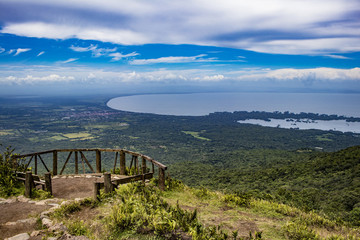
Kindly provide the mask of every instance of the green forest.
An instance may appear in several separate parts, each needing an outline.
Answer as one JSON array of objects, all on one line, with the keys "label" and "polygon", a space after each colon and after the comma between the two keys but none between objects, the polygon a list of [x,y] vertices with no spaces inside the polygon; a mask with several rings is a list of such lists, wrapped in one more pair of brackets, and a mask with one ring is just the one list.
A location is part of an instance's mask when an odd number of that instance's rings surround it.
[{"label": "green forest", "polygon": [[[0,98],[0,143],[3,149],[8,146],[15,148],[15,152],[21,154],[60,148],[120,148],[143,153],[168,166],[168,174],[173,178],[180,180],[191,187],[206,187],[214,190],[282,203],[307,211],[315,211],[338,221],[355,226],[360,226],[360,134],[331,131],[284,129],[237,123],[241,119],[296,118],[305,118],[326,120],[343,119],[350,121],[359,121],[359,119],[333,115],[329,116],[310,113],[250,112],[220,112],[198,117],[184,116],[172,116],[125,112],[111,109],[106,106],[109,96],[40,98],[34,97],[12,98]],[[103,169],[110,171],[114,162],[104,161]]]}]

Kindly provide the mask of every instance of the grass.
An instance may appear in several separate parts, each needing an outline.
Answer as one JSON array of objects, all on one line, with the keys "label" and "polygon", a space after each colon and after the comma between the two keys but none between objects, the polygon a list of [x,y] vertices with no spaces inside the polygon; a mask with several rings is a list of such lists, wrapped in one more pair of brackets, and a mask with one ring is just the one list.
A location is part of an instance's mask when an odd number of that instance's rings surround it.
[{"label": "grass", "polygon": [[73,133],[63,134],[64,137],[65,135],[65,137],[70,139],[81,138],[88,138],[92,135],[86,132],[80,132],[78,133]]},{"label": "grass", "polygon": [[4,136],[13,134],[14,133],[10,130],[1,130],[0,132],[0,136]]},{"label": "grass", "polygon": [[68,138],[61,136],[54,136],[49,139],[60,141],[58,140],[65,140]]},{"label": "grass", "polygon": [[206,132],[204,131],[199,132],[191,131],[181,131],[184,133],[188,135],[190,135],[197,139],[207,141],[211,141],[211,139],[199,136],[201,135],[199,134]]},{"label": "grass", "polygon": [[[140,183],[133,183],[125,185],[120,185],[114,194],[108,196],[102,195],[100,203],[96,203],[89,199],[79,202],[63,205],[53,214],[54,221],[63,221],[71,233],[77,235],[84,235],[92,239],[165,239],[181,237],[196,239],[235,239],[258,239],[317,239],[322,240],[349,239],[359,239],[360,233],[359,229],[352,229],[330,220],[314,212],[304,212],[299,209],[286,205],[265,200],[254,199],[242,194],[226,194],[209,190],[205,188],[191,188],[178,181],[167,179],[167,191],[161,192],[153,185],[156,181],[151,182],[145,187]],[[90,216],[89,211],[94,211]]]},{"label": "grass", "polygon": [[316,139],[319,141],[332,142],[333,140],[328,137],[334,136],[331,134],[324,134],[322,135],[316,136]]}]

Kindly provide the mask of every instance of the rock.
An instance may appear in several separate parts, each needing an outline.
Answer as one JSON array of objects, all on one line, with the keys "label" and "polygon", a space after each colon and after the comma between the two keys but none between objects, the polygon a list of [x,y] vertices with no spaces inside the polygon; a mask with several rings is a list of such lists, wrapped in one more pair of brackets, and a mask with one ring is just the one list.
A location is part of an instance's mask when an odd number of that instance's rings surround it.
[{"label": "rock", "polygon": [[64,232],[68,231],[68,228],[62,223],[56,223],[55,225],[51,226],[48,230],[52,232]]},{"label": "rock", "polygon": [[29,219],[24,219],[16,221],[16,223],[20,223],[29,224],[31,225],[36,223],[37,219],[35,218],[27,218]]},{"label": "rock", "polygon": [[75,176],[73,177],[75,178],[81,178],[81,176],[77,175]]},{"label": "rock", "polygon": [[42,220],[44,218],[48,218],[49,214],[50,214],[53,212],[49,210],[47,211],[45,211],[40,214],[40,219]]},{"label": "rock", "polygon": [[13,226],[17,224],[16,222],[8,222],[4,224],[7,226]]},{"label": "rock", "polygon": [[47,205],[57,208],[60,206],[60,205],[56,203],[51,203]]},{"label": "rock", "polygon": [[90,175],[86,175],[86,178],[92,178],[92,176]]},{"label": "rock", "polygon": [[23,233],[19,234],[9,238],[6,239],[8,240],[28,240],[30,237],[28,233]]},{"label": "rock", "polygon": [[21,195],[17,197],[17,201],[20,202],[25,202],[23,203],[28,202],[30,201],[30,199],[25,197],[26,196]]},{"label": "rock", "polygon": [[8,199],[0,198],[0,205],[5,204],[16,202],[16,198],[10,198]]},{"label": "rock", "polygon": [[30,201],[28,201],[28,203],[35,204],[38,202],[32,200]]},{"label": "rock", "polygon": [[47,200],[43,200],[35,202],[35,205],[47,205]]},{"label": "rock", "polygon": [[35,230],[37,231],[33,231],[30,235],[30,237],[35,237],[39,235],[40,235],[41,231]]},{"label": "rock", "polygon": [[90,239],[84,236],[73,236],[67,233],[63,235],[59,238],[57,239],[60,240],[88,240]]},{"label": "rock", "polygon": [[74,200],[75,202],[79,202],[82,201],[82,198],[75,198]]},{"label": "rock", "polygon": [[42,220],[42,224],[48,228],[50,228],[53,224],[53,223],[50,219],[46,218],[43,218]]},{"label": "rock", "polygon": [[47,240],[57,240],[59,238],[55,237],[51,237],[47,238]]}]

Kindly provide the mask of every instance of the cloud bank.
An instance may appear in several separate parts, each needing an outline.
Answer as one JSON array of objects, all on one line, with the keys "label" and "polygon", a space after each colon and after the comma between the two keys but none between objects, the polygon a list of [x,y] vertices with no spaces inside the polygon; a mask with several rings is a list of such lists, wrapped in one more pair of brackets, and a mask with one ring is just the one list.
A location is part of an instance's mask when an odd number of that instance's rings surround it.
[{"label": "cloud bank", "polygon": [[221,72],[211,69],[196,69],[176,70],[162,69],[147,71],[120,71],[113,69],[101,69],[65,67],[58,68],[55,74],[53,69],[42,68],[41,66],[33,66],[21,72],[16,68],[5,71],[1,71],[0,80],[0,85],[20,85],[54,83],[64,84],[75,83],[80,83],[86,85],[107,85],[123,83],[131,83],[135,84],[150,83],[182,84],[203,83],[235,83],[252,82],[256,83],[269,81],[273,82],[286,83],[298,82],[304,85],[310,85],[316,83],[336,82],[340,83],[345,82],[355,82],[360,83],[360,68],[345,69],[325,68],[299,69],[288,68],[284,69],[264,69],[252,68],[231,72]]},{"label": "cloud bank", "polygon": [[[223,1],[213,0],[155,0],[151,1],[133,0],[115,1],[75,0],[71,2],[58,0],[49,1],[35,0],[3,0],[0,4],[2,11],[0,16],[1,32],[22,36],[42,38],[61,39],[77,38],[87,40],[95,40],[126,45],[133,45],[154,43],[207,45],[245,49],[259,52],[291,54],[323,54],[344,53],[360,51],[360,5],[358,0],[255,0],[249,1],[227,0]],[[93,51],[93,49],[85,49],[77,48],[78,51]],[[107,54],[98,50],[94,55]]]}]

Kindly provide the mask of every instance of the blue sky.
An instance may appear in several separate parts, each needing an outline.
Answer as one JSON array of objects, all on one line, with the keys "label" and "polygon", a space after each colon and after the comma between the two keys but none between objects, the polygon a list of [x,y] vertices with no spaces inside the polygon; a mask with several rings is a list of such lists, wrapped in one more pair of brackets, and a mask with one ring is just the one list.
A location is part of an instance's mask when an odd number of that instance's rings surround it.
[{"label": "blue sky", "polygon": [[105,1],[83,0],[62,1],[24,0],[0,0],[0,94],[35,93],[105,92],[120,93],[203,91],[306,91],[360,92],[360,1],[354,0],[255,0],[250,1],[230,0],[175,0],[171,1],[157,0],[109,0]]}]

